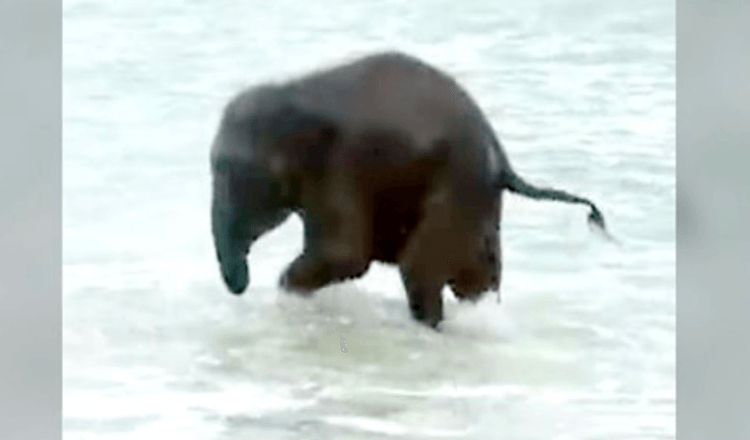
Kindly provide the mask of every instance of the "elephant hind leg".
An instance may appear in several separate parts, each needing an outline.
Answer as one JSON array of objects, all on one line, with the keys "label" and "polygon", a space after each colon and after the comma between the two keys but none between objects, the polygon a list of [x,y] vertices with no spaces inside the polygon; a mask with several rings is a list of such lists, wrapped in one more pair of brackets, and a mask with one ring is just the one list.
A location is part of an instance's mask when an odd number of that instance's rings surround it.
[{"label": "elephant hind leg", "polygon": [[[461,254],[457,253],[452,254],[457,263],[457,267],[448,283],[457,298],[461,300],[478,301],[487,290],[499,290],[502,268],[501,252],[499,242],[499,235],[495,232],[487,232],[482,236],[454,249],[464,250]],[[467,233],[467,238],[473,236]]]},{"label": "elephant hind leg", "polygon": [[443,319],[443,306],[442,289],[450,276],[449,266],[452,247],[455,243],[455,227],[452,198],[452,194],[447,185],[432,192],[426,199],[423,205],[423,214],[421,220],[409,238],[405,248],[398,260],[403,283],[406,291],[412,316],[417,320],[435,328]]},{"label": "elephant hind leg", "polygon": [[457,277],[450,280],[449,285],[457,298],[460,300],[478,301],[487,291],[496,291],[499,295],[501,280],[501,274],[502,270],[500,265],[494,265],[481,263],[470,269],[466,268],[459,271]]},{"label": "elephant hind leg", "polygon": [[407,268],[402,267],[400,270],[402,280],[406,290],[410,311],[413,318],[435,329],[439,323],[443,320],[443,304],[441,292],[444,282],[438,278],[424,273]]},{"label": "elephant hind leg", "polygon": [[486,291],[494,289],[497,290],[499,286],[499,278],[497,274],[488,274],[483,271],[464,268],[459,270],[457,276],[448,281],[448,284],[455,295],[460,301],[470,301],[475,302],[479,300]]}]

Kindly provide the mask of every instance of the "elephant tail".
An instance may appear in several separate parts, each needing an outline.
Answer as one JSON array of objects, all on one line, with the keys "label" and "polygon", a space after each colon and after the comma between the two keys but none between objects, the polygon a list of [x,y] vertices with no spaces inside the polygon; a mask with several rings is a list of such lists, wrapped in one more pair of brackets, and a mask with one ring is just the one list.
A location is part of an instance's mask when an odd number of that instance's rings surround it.
[{"label": "elephant tail", "polygon": [[594,203],[587,199],[564,191],[551,188],[538,188],[527,182],[513,171],[512,169],[508,168],[503,173],[498,185],[499,190],[507,189],[512,192],[534,199],[560,201],[570,203],[575,203],[588,205],[591,209],[588,219],[588,223],[599,228],[610,240],[614,240],[606,230],[604,218],[601,212]]}]

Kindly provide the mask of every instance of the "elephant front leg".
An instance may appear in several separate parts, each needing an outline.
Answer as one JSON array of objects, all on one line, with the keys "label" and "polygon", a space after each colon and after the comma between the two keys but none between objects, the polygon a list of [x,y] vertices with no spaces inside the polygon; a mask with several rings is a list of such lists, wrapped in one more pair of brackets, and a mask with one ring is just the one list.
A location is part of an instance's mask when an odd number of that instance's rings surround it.
[{"label": "elephant front leg", "polygon": [[306,295],[329,284],[361,276],[368,270],[370,261],[367,251],[367,221],[358,198],[344,186],[340,185],[326,208],[309,210],[305,214],[305,244],[303,253],[296,258],[285,271],[280,280],[280,284],[285,290]]},{"label": "elephant front leg", "polygon": [[362,276],[369,269],[369,260],[358,250],[356,242],[345,241],[339,238],[331,238],[315,239],[316,244],[308,246],[287,268],[281,277],[280,282],[281,287],[290,292],[306,295],[329,284]]}]

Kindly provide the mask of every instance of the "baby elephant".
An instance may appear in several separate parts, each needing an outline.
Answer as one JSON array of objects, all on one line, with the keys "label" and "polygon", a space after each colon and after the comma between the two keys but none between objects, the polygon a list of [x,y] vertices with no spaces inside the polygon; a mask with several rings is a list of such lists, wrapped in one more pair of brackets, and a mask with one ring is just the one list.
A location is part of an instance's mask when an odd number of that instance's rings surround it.
[{"label": "baby elephant", "polygon": [[249,286],[248,253],[253,242],[296,212],[304,221],[304,250],[284,271],[279,284],[288,291],[305,295],[331,283],[362,276],[372,261],[398,264],[413,318],[435,328],[443,318],[442,287],[448,284],[460,300],[477,300],[486,290],[499,290],[501,273],[500,223],[503,189],[534,198],[586,204],[592,209],[588,221],[604,230],[604,219],[591,201],[559,190],[533,187],[516,174],[484,114],[470,96],[451,77],[417,59],[401,53],[380,53],[285,83],[261,85],[236,95],[226,106],[211,152],[212,181],[212,232],[224,282],[230,291],[239,295]]}]

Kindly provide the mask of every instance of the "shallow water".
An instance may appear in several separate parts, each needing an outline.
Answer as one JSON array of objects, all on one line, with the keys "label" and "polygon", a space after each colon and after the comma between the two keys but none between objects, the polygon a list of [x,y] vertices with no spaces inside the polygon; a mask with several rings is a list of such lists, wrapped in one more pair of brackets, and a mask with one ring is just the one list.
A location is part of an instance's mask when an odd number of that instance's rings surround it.
[{"label": "shallow water", "polygon": [[[665,1],[597,2],[580,0],[512,2],[378,1],[262,2],[65,0],[64,5],[64,427],[66,439],[292,439],[458,438],[475,439],[664,439],[675,438],[675,268],[674,3]],[[230,295],[221,283],[210,239],[208,149],[223,103],[241,87],[269,79],[282,78],[375,49],[396,48],[418,55],[456,75],[488,113],[517,170],[531,181],[588,195],[598,203],[622,248],[607,243],[587,229],[584,207],[531,201],[508,194],[503,212],[504,266],[500,304],[492,293],[476,306],[457,303],[447,289],[445,331],[437,334],[411,321],[396,268],[375,264],[364,278],[324,289],[308,300],[279,293],[275,280],[301,248],[301,222],[295,217],[254,245],[251,261],[252,286],[241,298]]]}]

